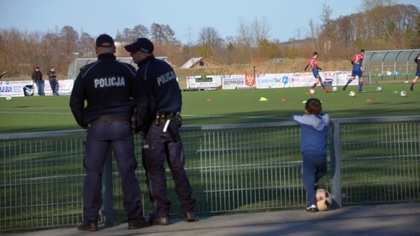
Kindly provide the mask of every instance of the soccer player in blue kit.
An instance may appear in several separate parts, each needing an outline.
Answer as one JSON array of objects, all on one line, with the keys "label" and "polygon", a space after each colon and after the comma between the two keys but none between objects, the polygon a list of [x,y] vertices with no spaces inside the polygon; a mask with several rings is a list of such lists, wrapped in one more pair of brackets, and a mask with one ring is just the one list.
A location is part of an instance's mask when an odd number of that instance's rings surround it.
[{"label": "soccer player in blue kit", "polygon": [[313,56],[308,62],[305,68],[304,69],[305,72],[309,66],[310,68],[311,66],[312,72],[315,78],[315,82],[310,89],[315,89],[318,84],[320,84],[324,92],[327,93],[328,91],[328,87],[327,89],[319,73],[320,69],[321,70],[323,69],[319,67],[317,61],[318,53],[314,51]]},{"label": "soccer player in blue kit", "polygon": [[309,98],[305,104],[305,114],[291,116],[291,121],[297,122],[301,128],[301,153],[303,158],[302,171],[302,179],[307,198],[307,206],[306,211],[310,212],[314,212],[318,211],[316,204],[316,188],[318,181],[327,173],[327,147],[328,127],[330,123],[330,116],[326,113],[322,113],[322,105],[319,99],[315,98]]},{"label": "soccer player in blue kit", "polygon": [[345,91],[348,85],[354,80],[357,75],[359,79],[358,88],[359,93],[361,93],[365,92],[363,89],[364,80],[363,75],[363,69],[362,65],[364,57],[365,50],[361,48],[360,53],[354,55],[351,61],[352,65],[353,65],[352,70],[351,78],[349,79],[343,88],[343,91]]}]

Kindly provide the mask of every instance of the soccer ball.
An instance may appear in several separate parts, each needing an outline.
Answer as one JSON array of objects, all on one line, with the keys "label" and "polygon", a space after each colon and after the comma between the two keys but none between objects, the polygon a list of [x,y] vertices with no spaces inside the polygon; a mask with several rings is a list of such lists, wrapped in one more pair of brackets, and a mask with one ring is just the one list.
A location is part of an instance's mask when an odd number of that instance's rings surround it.
[{"label": "soccer ball", "polygon": [[336,92],[337,91],[337,87],[333,87],[333,91]]},{"label": "soccer ball", "polygon": [[356,96],[356,93],[354,91],[350,91],[349,96],[354,97]]},{"label": "soccer ball", "polygon": [[316,190],[316,201],[317,209],[320,211],[325,211],[329,209],[332,204],[332,198],[330,194],[326,189],[320,188]]},{"label": "soccer ball", "polygon": [[378,92],[381,92],[382,90],[382,88],[380,86],[376,88],[377,93]]},{"label": "soccer ball", "polygon": [[403,90],[403,91],[400,92],[400,96],[402,97],[406,97],[407,96],[407,92]]},{"label": "soccer ball", "polygon": [[11,95],[7,95],[6,98],[7,101],[11,101],[13,97]]},{"label": "soccer ball", "polygon": [[315,90],[313,89],[311,89],[309,90],[310,94],[314,94],[315,92]]}]

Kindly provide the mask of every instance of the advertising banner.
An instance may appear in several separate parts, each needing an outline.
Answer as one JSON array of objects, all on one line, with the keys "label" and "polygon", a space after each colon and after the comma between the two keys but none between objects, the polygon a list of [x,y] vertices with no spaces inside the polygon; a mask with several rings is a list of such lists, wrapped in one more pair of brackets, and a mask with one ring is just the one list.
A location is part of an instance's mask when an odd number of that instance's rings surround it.
[{"label": "advertising banner", "polygon": [[[326,71],[324,72],[320,72],[320,75],[324,82],[326,86],[341,86],[345,84],[350,77],[351,73],[352,72],[346,71]],[[313,85],[315,81],[315,79],[312,73],[313,72],[306,72],[302,73],[293,73],[292,75],[291,82],[291,86],[289,87],[309,87]]]},{"label": "advertising banner", "polygon": [[[0,80],[0,97],[4,97],[9,96],[16,97],[33,96],[33,95],[37,96],[38,92],[38,88],[33,82],[32,80],[24,81],[6,81]],[[74,80],[58,80],[59,89],[58,90],[59,95],[70,95],[74,84]],[[52,96],[53,94],[48,80],[44,80],[44,91],[46,96]]]},{"label": "advertising banner", "polygon": [[[301,73],[293,73],[292,75],[291,82],[291,86],[289,87],[309,87],[313,85],[315,81],[315,79],[312,73],[313,72],[305,72]],[[321,77],[323,77],[323,75],[324,74],[320,73]]]},{"label": "advertising banner", "polygon": [[[336,79],[335,81],[336,83],[332,85],[334,86],[344,86],[346,83],[351,77],[351,71],[336,71]],[[356,83],[354,82],[356,85],[357,83],[356,81]],[[358,79],[357,76],[356,79]]]},{"label": "advertising banner", "polygon": [[222,77],[218,75],[209,75],[205,76],[187,76],[186,79],[187,85],[187,89],[194,90],[198,90],[215,89],[221,86],[222,84]]},{"label": "advertising banner", "polygon": [[[191,90],[206,90],[220,88],[220,87],[225,90],[242,89],[263,89],[278,88],[301,87],[309,87],[313,85],[315,81],[312,72],[305,72],[301,73],[262,74],[253,75],[249,74],[223,75],[191,76],[186,77],[187,88]],[[37,96],[38,92],[38,88],[31,80],[23,81],[10,81],[0,80],[0,97],[10,96],[15,97],[31,96],[33,95]],[[343,86],[351,76],[351,71],[328,71],[324,72],[319,72],[326,86]],[[59,95],[70,95],[74,84],[74,80],[58,80],[59,89],[58,90]],[[44,80],[44,90],[46,96],[53,96],[52,91],[48,80]]]},{"label": "advertising banner", "polygon": [[238,75],[226,75],[222,76],[222,89],[226,89],[230,90],[235,89],[245,89],[256,88],[256,80],[253,75],[249,74],[242,74]]},{"label": "advertising banner", "polygon": [[26,91],[30,90],[32,92],[33,81],[6,81],[0,80],[0,97],[12,96],[13,97],[21,97],[25,96],[25,91]]},{"label": "advertising banner", "polygon": [[285,88],[290,87],[290,80],[293,74],[291,73],[284,74],[258,74],[256,80],[256,85],[257,89],[280,88]]}]

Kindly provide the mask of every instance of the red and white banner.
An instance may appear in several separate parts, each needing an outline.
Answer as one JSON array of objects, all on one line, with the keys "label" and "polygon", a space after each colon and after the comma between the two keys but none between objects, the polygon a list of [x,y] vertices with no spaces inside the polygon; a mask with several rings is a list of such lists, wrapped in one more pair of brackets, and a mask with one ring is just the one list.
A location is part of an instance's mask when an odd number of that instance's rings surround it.
[{"label": "red and white banner", "polygon": [[256,80],[253,75],[249,74],[242,74],[238,75],[226,75],[222,76],[222,89],[226,89],[230,90],[235,89],[243,89],[256,88]]}]

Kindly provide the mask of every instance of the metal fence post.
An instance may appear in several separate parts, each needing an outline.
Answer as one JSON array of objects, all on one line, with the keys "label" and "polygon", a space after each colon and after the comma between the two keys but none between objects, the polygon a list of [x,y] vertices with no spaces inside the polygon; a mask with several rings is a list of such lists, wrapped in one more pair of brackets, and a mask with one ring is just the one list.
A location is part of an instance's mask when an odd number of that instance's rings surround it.
[{"label": "metal fence post", "polygon": [[113,192],[112,171],[112,153],[111,148],[109,148],[106,155],[104,166],[103,177],[102,181],[103,187],[103,221],[105,226],[108,227],[114,226],[114,219],[113,200]]},{"label": "metal fence post", "polygon": [[341,176],[340,149],[341,131],[341,127],[339,122],[333,122],[333,133],[332,138],[331,167],[331,171],[332,189],[332,193],[334,201],[337,204],[338,208],[342,208],[342,187]]}]

